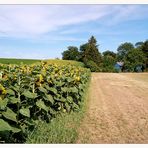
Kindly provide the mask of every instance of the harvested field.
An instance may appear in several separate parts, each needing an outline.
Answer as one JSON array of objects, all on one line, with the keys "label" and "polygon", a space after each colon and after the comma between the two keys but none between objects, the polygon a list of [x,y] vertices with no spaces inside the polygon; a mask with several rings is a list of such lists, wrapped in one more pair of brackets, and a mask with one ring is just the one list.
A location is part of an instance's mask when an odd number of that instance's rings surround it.
[{"label": "harvested field", "polygon": [[102,143],[102,144],[109,143],[107,144],[114,143],[148,143],[148,73],[92,73],[91,85],[90,89],[90,93],[87,112],[85,117],[79,130],[79,137],[77,143],[97,143],[95,144]]}]

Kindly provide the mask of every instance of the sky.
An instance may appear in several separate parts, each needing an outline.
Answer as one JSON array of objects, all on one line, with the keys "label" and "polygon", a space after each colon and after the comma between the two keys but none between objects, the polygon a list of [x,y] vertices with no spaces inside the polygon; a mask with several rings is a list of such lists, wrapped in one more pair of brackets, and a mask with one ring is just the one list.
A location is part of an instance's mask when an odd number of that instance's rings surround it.
[{"label": "sky", "polygon": [[80,47],[80,45],[85,44],[92,35],[96,38],[99,46],[99,50],[101,53],[107,50],[110,50],[115,52],[120,44],[126,42],[130,42],[134,44],[139,41],[145,41],[148,37],[148,5],[0,5],[0,58],[14,58],[37,59],[47,59],[62,58],[62,52],[67,49],[68,46],[75,46]]}]

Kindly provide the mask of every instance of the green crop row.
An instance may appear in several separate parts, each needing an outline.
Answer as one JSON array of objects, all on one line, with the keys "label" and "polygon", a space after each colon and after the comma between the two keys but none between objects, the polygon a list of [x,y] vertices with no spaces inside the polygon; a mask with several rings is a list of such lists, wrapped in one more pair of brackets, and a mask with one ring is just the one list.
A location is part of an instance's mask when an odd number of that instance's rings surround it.
[{"label": "green crop row", "polygon": [[0,58],[0,63],[3,64],[15,64],[19,65],[22,64],[27,64],[27,65],[39,62],[42,60],[30,59],[18,59],[4,58]]},{"label": "green crop row", "polygon": [[80,67],[71,65],[49,64],[46,62],[35,65],[0,65],[0,143],[19,143],[24,142],[27,136],[27,131],[34,129],[34,128],[40,120],[47,122],[50,122],[52,118],[65,112],[77,111],[80,108],[82,100],[85,87],[90,75],[90,70]]}]

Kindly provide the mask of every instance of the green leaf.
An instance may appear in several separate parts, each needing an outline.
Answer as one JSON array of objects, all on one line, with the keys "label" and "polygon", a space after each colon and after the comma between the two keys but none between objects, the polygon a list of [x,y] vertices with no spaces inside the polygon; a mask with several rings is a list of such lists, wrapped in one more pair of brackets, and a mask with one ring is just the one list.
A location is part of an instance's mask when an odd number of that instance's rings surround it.
[{"label": "green leaf", "polygon": [[45,88],[41,87],[39,87],[39,90],[44,93],[45,93],[46,95],[47,91]]},{"label": "green leaf", "polygon": [[28,120],[23,121],[30,126],[35,125],[34,121],[30,119],[31,120],[26,121]]},{"label": "green leaf", "polygon": [[30,112],[29,108],[23,108],[19,110],[21,111],[20,112],[23,116],[30,117]]},{"label": "green leaf", "polygon": [[84,93],[81,91],[79,92],[80,96],[83,96]]},{"label": "green leaf", "polygon": [[70,106],[68,103],[65,103],[66,110],[69,112],[71,107]]},{"label": "green leaf", "polygon": [[77,93],[78,93],[78,89],[75,87],[73,87],[72,92]]},{"label": "green leaf", "polygon": [[67,92],[68,90],[68,88],[66,87],[62,87],[61,89],[63,92]]},{"label": "green leaf", "polygon": [[68,96],[67,99],[68,102],[71,103],[73,102],[73,98],[70,96]]},{"label": "green leaf", "polygon": [[3,99],[0,99],[0,110],[5,110],[6,106],[7,106],[8,100],[7,98]]},{"label": "green leaf", "polygon": [[21,129],[14,127],[11,126],[12,130],[13,133],[17,133],[21,131]]},{"label": "green leaf", "polygon": [[48,91],[50,88],[46,83],[45,87]]},{"label": "green leaf", "polygon": [[49,90],[55,94],[57,94],[57,90],[53,87],[49,87],[51,88]]},{"label": "green leaf", "polygon": [[46,111],[47,112],[48,112],[48,108],[42,100],[38,100],[36,103],[37,106],[42,109]]},{"label": "green leaf", "polygon": [[0,131],[8,131],[12,130],[11,126],[5,121],[2,119],[0,119]]},{"label": "green leaf", "polygon": [[11,86],[12,89],[17,92],[19,91],[19,86],[17,85],[13,86]]},{"label": "green leaf", "polygon": [[7,108],[6,112],[3,112],[2,115],[7,119],[17,122],[16,117],[17,114],[12,111],[11,109],[7,107]]},{"label": "green leaf", "polygon": [[53,99],[52,95],[48,94],[47,96],[47,93],[44,97],[44,99],[48,101],[52,104],[54,103],[54,99]]},{"label": "green leaf", "polygon": [[68,82],[72,82],[74,80],[72,78],[68,77],[67,80]]},{"label": "green leaf", "polygon": [[20,127],[23,133],[26,133],[27,125],[25,124],[21,125],[20,126]]},{"label": "green leaf", "polygon": [[28,98],[31,98],[32,99],[37,97],[37,94],[35,93],[33,93],[29,91],[25,91],[22,95],[23,95]]},{"label": "green leaf", "polygon": [[58,82],[57,80],[56,85],[57,86],[59,86],[60,87],[64,85],[66,83],[64,82]]},{"label": "green leaf", "polygon": [[7,92],[7,94],[12,95],[13,95],[14,97],[15,93],[12,89],[8,89]]},{"label": "green leaf", "polygon": [[76,109],[79,109],[79,106],[75,103],[73,103],[73,107]]},{"label": "green leaf", "polygon": [[79,84],[79,89],[82,90],[83,90],[84,87],[83,84]]},{"label": "green leaf", "polygon": [[66,99],[62,97],[60,98],[56,98],[54,99],[60,102],[66,102]]},{"label": "green leaf", "polygon": [[9,98],[11,103],[13,104],[20,103],[20,99],[19,98],[11,97]]},{"label": "green leaf", "polygon": [[56,111],[51,108],[49,110],[50,114],[55,115],[56,113]]},{"label": "green leaf", "polygon": [[66,99],[62,97],[60,99],[61,102],[66,102]]}]

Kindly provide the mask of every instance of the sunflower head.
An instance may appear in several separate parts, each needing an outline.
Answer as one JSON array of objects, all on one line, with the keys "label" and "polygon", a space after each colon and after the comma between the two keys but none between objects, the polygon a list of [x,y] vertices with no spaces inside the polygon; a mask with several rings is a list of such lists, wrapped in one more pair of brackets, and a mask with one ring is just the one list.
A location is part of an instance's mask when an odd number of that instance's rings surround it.
[{"label": "sunflower head", "polygon": [[6,90],[0,83],[0,95],[5,95],[6,94]]}]

